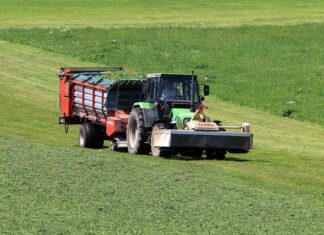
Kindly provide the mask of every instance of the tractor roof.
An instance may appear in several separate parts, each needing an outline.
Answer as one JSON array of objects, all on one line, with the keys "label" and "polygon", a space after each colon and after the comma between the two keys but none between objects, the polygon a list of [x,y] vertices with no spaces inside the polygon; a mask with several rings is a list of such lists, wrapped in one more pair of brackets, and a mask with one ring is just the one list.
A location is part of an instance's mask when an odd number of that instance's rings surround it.
[{"label": "tractor roof", "polygon": [[[184,74],[170,74],[154,73],[150,73],[152,74],[147,74],[147,78],[171,78],[169,79],[176,78],[184,78],[189,79],[193,76],[192,75]],[[194,75],[196,79],[196,77],[198,76]]]}]

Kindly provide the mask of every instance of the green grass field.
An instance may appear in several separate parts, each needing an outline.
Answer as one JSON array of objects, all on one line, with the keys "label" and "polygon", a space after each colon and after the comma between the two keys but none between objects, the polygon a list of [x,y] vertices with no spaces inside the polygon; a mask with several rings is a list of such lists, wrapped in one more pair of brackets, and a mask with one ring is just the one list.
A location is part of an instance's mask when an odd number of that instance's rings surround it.
[{"label": "green grass field", "polygon": [[[132,156],[128,154],[108,154],[107,149],[95,151],[54,147],[19,142],[8,139],[1,139],[1,173],[7,177],[1,177],[1,219],[0,228],[2,232],[57,234],[83,234],[130,233],[159,234],[190,233],[194,234],[211,233],[272,234],[276,233],[295,234],[321,234],[323,222],[323,210],[322,195],[307,192],[298,187],[269,178],[256,177],[252,174],[241,172],[242,168],[263,168],[264,172],[271,168],[288,168],[286,172],[292,174],[292,180],[296,175],[295,169],[296,162],[288,166],[278,159],[274,163],[274,158],[255,158],[245,161],[231,158],[227,161],[188,161],[159,159],[148,156]],[[300,178],[305,178],[304,173]]]},{"label": "green grass field", "polygon": [[310,0],[306,1],[298,0],[288,0],[284,1],[276,0],[248,0],[244,1],[232,0],[218,0],[214,1],[208,0],[204,1],[198,0],[178,0],[174,1],[170,0],[157,1],[143,0],[138,1],[132,0],[118,0],[120,1],[106,0],[102,1],[96,0],[53,0],[49,1],[41,0],[31,0],[27,1],[17,0],[0,0],[0,27],[60,27],[64,26],[79,27],[83,27],[88,26],[105,28],[110,27],[136,27],[173,25],[188,26],[233,26],[250,24],[254,25],[267,24],[298,24],[307,22],[311,23],[324,21],[324,3],[320,0]]},{"label": "green grass field", "polygon": [[[0,90],[0,234],[230,234],[322,234],[324,225],[324,154],[323,31],[324,7],[322,1],[230,1],[91,1],[43,1],[0,1]],[[71,127],[68,136],[64,132],[64,128],[57,124],[59,115],[57,70],[63,66],[94,66],[99,65],[123,65],[145,72],[189,72],[194,68],[203,82],[206,76],[213,90],[207,100],[209,115],[228,124],[239,124],[244,121],[250,122],[255,136],[254,150],[246,155],[228,154],[226,161],[193,160],[180,158],[166,159],[111,152],[106,148],[99,150],[80,149],[77,145],[78,126]],[[291,118],[281,117],[282,111],[295,110]],[[230,27],[247,24],[252,26]],[[288,101],[297,102],[291,106]]]},{"label": "green grass field", "polygon": [[312,24],[311,25],[289,26],[265,26],[254,27],[193,29],[175,28],[156,28],[100,30],[94,28],[76,29],[66,31],[51,29],[13,29],[0,31],[0,38],[17,43],[24,44],[88,61],[104,65],[118,65],[132,67],[136,70],[149,73],[163,71],[174,73],[190,73],[193,68],[204,83],[204,78],[209,78],[208,82],[212,87],[212,96],[227,101],[280,115],[288,115],[297,119],[324,124],[324,95],[323,91],[324,83],[324,67],[322,63],[324,59],[324,25]]}]

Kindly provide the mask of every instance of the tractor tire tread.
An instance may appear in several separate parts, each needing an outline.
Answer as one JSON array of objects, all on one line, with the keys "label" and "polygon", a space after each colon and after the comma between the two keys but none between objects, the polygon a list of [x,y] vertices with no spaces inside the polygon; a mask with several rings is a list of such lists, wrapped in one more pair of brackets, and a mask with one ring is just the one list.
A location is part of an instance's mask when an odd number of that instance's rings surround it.
[{"label": "tractor tire tread", "polygon": [[135,109],[133,110],[132,110],[129,116],[129,120],[131,117],[132,119],[134,115],[137,121],[138,119],[138,143],[137,145],[134,149],[130,149],[130,147],[128,143],[128,148],[129,152],[137,154],[148,154],[149,152],[149,147],[145,142],[147,138],[147,134],[145,126],[144,119],[143,111],[140,109]]}]

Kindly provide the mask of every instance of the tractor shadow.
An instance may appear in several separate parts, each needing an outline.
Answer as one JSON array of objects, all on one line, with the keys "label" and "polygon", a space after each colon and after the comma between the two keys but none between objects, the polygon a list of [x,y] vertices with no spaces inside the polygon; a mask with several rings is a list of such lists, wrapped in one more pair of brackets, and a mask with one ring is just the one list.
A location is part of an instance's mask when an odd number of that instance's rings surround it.
[{"label": "tractor shadow", "polygon": [[233,157],[226,157],[225,160],[226,161],[240,162],[244,162],[253,161],[248,159],[243,158]]},{"label": "tractor shadow", "polygon": [[[202,157],[184,156],[177,154],[178,155],[173,155],[169,157],[159,157],[166,160],[191,161],[215,161],[238,162],[261,162],[266,163],[270,161],[263,160],[249,159],[240,157],[232,156],[226,156],[224,160],[211,159],[207,159],[206,156],[203,155]],[[113,151],[114,153],[128,153],[127,149],[118,149],[118,151]],[[103,146],[103,149],[110,151],[112,151],[111,149],[110,146]],[[147,156],[147,154],[139,154],[139,156]],[[152,157],[152,155],[150,152],[150,157]]]},{"label": "tractor shadow", "polygon": [[221,161],[232,162],[237,162],[241,163],[246,162],[255,162],[268,163],[269,161],[264,160],[248,159],[240,157],[230,156],[226,156],[224,160],[211,159],[207,159],[205,156],[201,157],[191,157],[187,156],[176,155],[166,158],[165,156],[164,159],[169,160],[189,161],[218,161],[223,162]]},{"label": "tractor shadow", "polygon": [[169,158],[164,157],[165,159],[170,160],[190,161],[224,161],[241,162],[246,162],[253,161],[255,160],[251,160],[243,158],[233,157],[226,157],[224,160],[208,159],[204,157],[192,157],[186,156],[174,155],[176,156],[167,157]]}]

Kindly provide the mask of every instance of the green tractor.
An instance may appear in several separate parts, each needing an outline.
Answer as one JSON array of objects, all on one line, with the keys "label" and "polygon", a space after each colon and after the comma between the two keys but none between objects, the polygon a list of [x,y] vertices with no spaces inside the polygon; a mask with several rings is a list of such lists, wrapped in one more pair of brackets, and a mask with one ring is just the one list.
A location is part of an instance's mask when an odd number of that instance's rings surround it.
[{"label": "green tractor", "polygon": [[[203,111],[207,107],[203,105],[204,97],[209,95],[209,86],[204,84],[203,89],[204,96],[200,96],[200,91],[197,76],[193,73],[189,75],[161,74],[148,74],[146,79],[142,84],[141,101],[134,104],[129,115],[126,136],[127,148],[130,153],[141,154],[145,154],[150,152],[155,156],[161,156],[168,157],[172,155],[180,154],[184,156],[197,157],[201,157],[205,151],[207,159],[224,159],[226,152],[246,153],[252,148],[253,136],[250,132],[250,128],[248,123],[244,123],[240,126],[223,126],[221,121],[211,121],[209,117]],[[230,131],[235,129],[239,130],[239,132]]]},{"label": "green tractor", "polygon": [[[105,140],[111,140],[111,150],[128,149],[129,153],[146,154],[150,152],[155,156],[169,156],[179,154],[187,156],[201,157],[204,152],[208,158],[215,159],[224,159],[226,152],[246,153],[252,146],[253,138],[248,123],[244,123],[240,126],[225,126],[219,121],[213,121],[203,112],[206,107],[203,103],[204,99],[209,93],[209,87],[204,84],[203,89],[204,96],[200,96],[200,91],[196,75],[158,74],[148,74],[146,79],[114,79],[123,68],[102,67],[98,68],[71,67],[73,68],[61,68],[59,72],[60,108],[59,124],[64,124],[66,133],[69,125],[80,124],[79,142],[81,147],[92,148],[102,148]],[[235,129],[239,131],[233,133]]]}]

